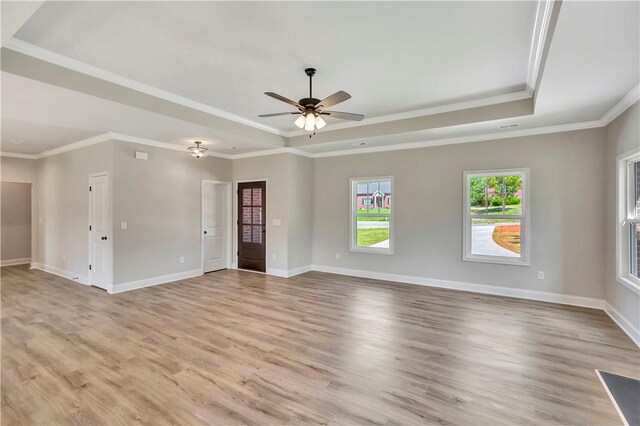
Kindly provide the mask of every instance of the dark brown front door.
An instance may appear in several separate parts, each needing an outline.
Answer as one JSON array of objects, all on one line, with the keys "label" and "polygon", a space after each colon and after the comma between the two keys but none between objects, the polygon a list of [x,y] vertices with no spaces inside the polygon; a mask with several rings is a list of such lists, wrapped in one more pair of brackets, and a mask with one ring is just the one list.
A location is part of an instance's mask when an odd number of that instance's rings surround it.
[{"label": "dark brown front door", "polygon": [[266,214],[266,181],[257,182],[239,183],[238,186],[238,268],[262,272],[266,272],[266,263],[265,259],[266,249],[266,226],[265,222]]}]

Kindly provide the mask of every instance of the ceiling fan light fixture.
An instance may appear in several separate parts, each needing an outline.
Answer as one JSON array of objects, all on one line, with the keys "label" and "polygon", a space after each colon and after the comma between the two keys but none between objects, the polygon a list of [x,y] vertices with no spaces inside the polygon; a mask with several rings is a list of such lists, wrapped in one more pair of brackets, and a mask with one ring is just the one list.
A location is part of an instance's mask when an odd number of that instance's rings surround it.
[{"label": "ceiling fan light fixture", "polygon": [[310,112],[306,114],[305,123],[305,127],[303,128],[307,131],[313,131],[315,127],[316,123],[316,118],[314,113]]},{"label": "ceiling fan light fixture", "polygon": [[305,121],[306,123],[305,117],[304,115],[300,115],[295,121],[295,124],[298,128],[303,129],[305,126]]},{"label": "ceiling fan light fixture", "polygon": [[322,129],[326,124],[326,123],[322,117],[321,116],[317,116],[316,118],[315,125],[318,130]]}]

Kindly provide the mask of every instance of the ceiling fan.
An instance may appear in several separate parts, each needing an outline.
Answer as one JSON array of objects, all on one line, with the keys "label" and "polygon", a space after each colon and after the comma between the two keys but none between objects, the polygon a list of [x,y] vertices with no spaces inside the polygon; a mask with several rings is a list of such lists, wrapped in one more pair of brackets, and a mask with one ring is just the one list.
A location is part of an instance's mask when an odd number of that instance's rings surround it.
[{"label": "ceiling fan", "polygon": [[324,115],[336,118],[354,121],[360,121],[364,119],[364,115],[352,113],[334,111],[330,111],[325,109],[352,98],[349,94],[343,91],[339,91],[322,100],[312,97],[312,79],[316,72],[315,68],[308,68],[304,70],[309,79],[309,97],[301,99],[297,102],[272,92],[265,92],[266,95],[296,107],[298,111],[294,112],[286,112],[266,114],[259,115],[259,117],[271,117],[289,115],[300,115],[295,121],[296,126],[307,131],[312,131],[321,129],[327,124],[322,117]]}]

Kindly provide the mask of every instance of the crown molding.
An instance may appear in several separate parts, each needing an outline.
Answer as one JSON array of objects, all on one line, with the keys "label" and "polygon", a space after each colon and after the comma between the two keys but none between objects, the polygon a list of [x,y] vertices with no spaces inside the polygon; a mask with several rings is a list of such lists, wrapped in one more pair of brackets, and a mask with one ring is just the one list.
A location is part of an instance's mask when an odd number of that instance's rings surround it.
[{"label": "crown molding", "polygon": [[[312,158],[321,158],[337,156],[422,148],[427,147],[511,138],[605,127],[630,107],[640,100],[640,83],[632,89],[598,120],[524,129],[448,138],[426,141],[414,142],[376,147],[360,148],[317,153],[311,153],[298,148],[288,147],[283,147],[232,155],[220,153],[211,150],[207,151],[207,156],[233,160],[286,153]],[[119,133],[107,132],[57,148],[33,155],[5,152],[0,152],[0,156],[28,159],[39,159],[81,148],[110,140],[115,140],[152,146],[179,151],[185,151],[185,147],[175,144],[148,139]]]},{"label": "crown molding", "polygon": [[494,140],[516,137],[523,137],[535,135],[572,131],[606,127],[612,121],[624,112],[630,107],[640,100],[640,83],[632,89],[598,120],[557,125],[493,133],[439,139],[437,140],[425,141],[375,147],[333,151],[312,154],[312,158],[320,158],[345,155],[353,155],[362,153],[379,152],[421,148],[435,146]]},{"label": "crown molding", "polygon": [[539,0],[534,25],[528,65],[526,83],[527,91],[533,95],[537,89],[540,73],[542,69],[542,61],[544,57],[544,48],[549,32],[552,15],[553,7],[556,1],[554,0]]},{"label": "crown molding", "polygon": [[[110,136],[108,139],[151,146],[173,150],[188,153],[187,147],[180,145],[148,139],[124,134],[110,132],[105,134]],[[228,159],[232,159],[233,155],[224,154],[210,150],[206,150],[205,156]]]},{"label": "crown molding", "polygon": [[258,129],[282,136],[285,135],[283,131],[214,107],[140,82],[82,62],[23,41],[15,38],[10,38],[3,47],[62,67],[106,81],[177,104]]},{"label": "crown molding", "polygon": [[601,119],[603,126],[607,125],[630,107],[640,100],[640,83],[633,88],[618,102],[608,111],[605,113]]},{"label": "crown molding", "polygon": [[248,158],[263,156],[273,155],[286,153],[293,154],[309,158],[315,158],[315,154],[310,153],[297,148],[289,147],[281,147],[283,148],[278,148],[259,151],[240,154],[232,155],[230,159],[234,160]]},{"label": "crown molding", "polygon": [[495,140],[545,134],[589,129],[602,127],[601,120],[593,120],[595,121],[582,122],[526,129],[466,136],[446,138],[441,139],[382,146],[320,153],[313,154],[313,158],[321,158],[346,155],[352,155],[368,153],[383,152],[412,149],[431,147],[436,146],[447,145]]},{"label": "crown molding", "polygon": [[[515,101],[531,98],[531,93],[527,90],[524,90],[516,92],[471,100],[408,111],[400,113],[388,114],[364,119],[359,122],[345,122],[331,125],[330,131],[343,129],[406,119],[443,113],[462,110]],[[283,136],[290,137],[307,135],[310,133],[303,130],[288,131]]]},{"label": "crown molding", "polygon": [[[173,150],[188,153],[185,146],[164,142],[113,132],[107,132],[95,136],[84,139],[65,145],[61,147],[45,151],[35,155],[4,152],[0,152],[0,156],[12,157],[36,160],[60,154],[104,142],[111,140],[133,143]],[[204,154],[208,156],[227,159],[232,159],[234,156],[209,150]]]},{"label": "crown molding", "polygon": [[26,159],[37,159],[37,155],[25,154],[6,152],[0,152],[0,157],[8,157]]},{"label": "crown molding", "polygon": [[38,159],[48,157],[67,152],[89,146],[104,142],[110,140],[110,133],[104,133],[95,136],[84,139],[53,149],[45,151],[34,156]]}]

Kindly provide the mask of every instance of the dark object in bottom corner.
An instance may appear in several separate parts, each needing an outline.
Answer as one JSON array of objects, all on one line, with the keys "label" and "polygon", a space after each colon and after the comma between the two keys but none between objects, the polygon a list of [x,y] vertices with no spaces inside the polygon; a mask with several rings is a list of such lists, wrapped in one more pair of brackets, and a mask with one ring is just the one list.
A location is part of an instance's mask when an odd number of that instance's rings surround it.
[{"label": "dark object in bottom corner", "polygon": [[603,385],[607,391],[618,412],[627,426],[640,426],[640,380],[614,374],[599,370],[596,371]]}]

